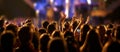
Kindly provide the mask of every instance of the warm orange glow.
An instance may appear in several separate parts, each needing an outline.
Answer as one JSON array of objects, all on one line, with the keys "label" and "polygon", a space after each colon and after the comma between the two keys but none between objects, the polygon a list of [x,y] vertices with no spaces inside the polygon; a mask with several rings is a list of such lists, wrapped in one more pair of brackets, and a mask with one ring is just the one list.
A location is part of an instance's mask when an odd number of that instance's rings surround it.
[{"label": "warm orange glow", "polygon": [[102,10],[94,10],[91,12],[91,16],[104,16],[102,17],[106,16],[107,12],[108,11]]}]

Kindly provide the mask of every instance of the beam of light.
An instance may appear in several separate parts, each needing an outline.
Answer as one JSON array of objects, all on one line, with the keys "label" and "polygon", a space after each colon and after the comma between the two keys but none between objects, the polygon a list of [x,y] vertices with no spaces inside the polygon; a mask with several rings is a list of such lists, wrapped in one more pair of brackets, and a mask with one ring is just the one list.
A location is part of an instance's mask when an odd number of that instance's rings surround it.
[{"label": "beam of light", "polygon": [[90,6],[91,4],[91,0],[87,0],[87,2]]},{"label": "beam of light", "polygon": [[66,3],[65,9],[65,13],[67,19],[69,16],[69,0],[65,0],[65,5]]},{"label": "beam of light", "polygon": [[68,17],[69,11],[68,7],[66,7],[65,12],[66,18],[70,17],[69,16]]}]

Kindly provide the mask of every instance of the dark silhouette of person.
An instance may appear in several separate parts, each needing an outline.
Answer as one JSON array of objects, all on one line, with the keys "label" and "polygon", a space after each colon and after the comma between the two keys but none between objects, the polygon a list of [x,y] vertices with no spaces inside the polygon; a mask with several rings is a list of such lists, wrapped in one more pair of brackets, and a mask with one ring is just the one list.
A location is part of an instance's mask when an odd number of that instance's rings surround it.
[{"label": "dark silhouette of person", "polygon": [[5,22],[4,16],[3,18],[1,15],[0,20],[0,34],[5,30],[4,26]]},{"label": "dark silhouette of person", "polygon": [[105,26],[101,25],[97,26],[96,30],[97,29],[100,36],[100,39],[103,45],[105,42],[105,33],[106,31]]},{"label": "dark silhouette of person", "polygon": [[42,22],[42,27],[46,29],[48,28],[46,27],[50,24],[49,23],[47,20]]},{"label": "dark silhouette of person", "polygon": [[52,34],[55,29],[56,31],[56,24],[52,23],[48,25],[47,30],[50,35]]},{"label": "dark silhouette of person", "polygon": [[80,38],[79,39],[80,43],[79,41],[80,46],[83,45],[83,44],[85,41],[87,34],[87,32],[91,29],[93,28],[91,26],[87,24],[83,24],[82,26],[81,24],[80,31]]},{"label": "dark silhouette of person", "polygon": [[18,36],[21,43],[19,49],[16,50],[16,52],[35,52],[34,46],[32,42],[33,36],[33,32],[31,27],[27,26],[23,26],[18,32]]},{"label": "dark silhouette of person", "polygon": [[62,38],[61,31],[57,30],[53,31],[53,33],[51,35],[52,38],[58,37]]},{"label": "dark silhouette of person", "polygon": [[47,33],[43,33],[39,38],[40,39],[39,44],[40,42],[40,51],[43,52],[47,52],[47,46],[50,39],[50,37]]},{"label": "dark silhouette of person", "polygon": [[9,24],[6,26],[6,30],[10,30],[14,32],[16,37],[17,37],[17,33],[18,29],[17,25],[13,24]]},{"label": "dark silhouette of person", "polygon": [[15,36],[13,32],[12,31],[8,31],[8,30],[4,32],[1,36],[1,42],[0,40],[1,44],[1,51],[4,52],[15,52],[14,46],[15,44]]},{"label": "dark silhouette of person", "polygon": [[40,37],[43,33],[47,33],[47,32],[45,28],[41,28],[37,31],[39,31],[39,35]]},{"label": "dark silhouette of person", "polygon": [[112,40],[109,40],[111,41],[106,42],[102,50],[102,52],[120,52],[119,47],[120,49],[120,45],[119,41],[114,40],[116,41]]},{"label": "dark silhouette of person", "polygon": [[67,47],[66,41],[61,38],[55,37],[57,38],[52,38],[48,43],[48,51],[46,52],[68,52]]},{"label": "dark silhouette of person", "polygon": [[70,36],[66,37],[65,39],[67,43],[67,47],[69,52],[79,52],[78,44],[76,40],[74,40],[76,39]]},{"label": "dark silhouette of person", "polygon": [[80,48],[80,52],[101,52],[102,48],[102,44],[100,40],[100,37],[94,29],[93,29],[89,31],[88,32],[84,43]]},{"label": "dark silhouette of person", "polygon": [[120,26],[117,26],[115,30],[115,34],[114,34],[116,39],[119,40],[120,40]]}]

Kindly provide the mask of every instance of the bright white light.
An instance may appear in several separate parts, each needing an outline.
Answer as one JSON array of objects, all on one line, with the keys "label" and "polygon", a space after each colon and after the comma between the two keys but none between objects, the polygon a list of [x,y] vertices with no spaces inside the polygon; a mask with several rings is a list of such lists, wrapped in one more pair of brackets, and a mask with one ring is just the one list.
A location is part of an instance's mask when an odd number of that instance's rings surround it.
[{"label": "bright white light", "polygon": [[66,3],[69,3],[69,0],[65,0]]},{"label": "bright white light", "polygon": [[87,2],[90,6],[91,4],[91,0],[87,0]]},{"label": "bright white light", "polygon": [[69,11],[68,7],[65,9],[65,14],[67,19],[69,16],[68,17]]},{"label": "bright white light", "polygon": [[36,10],[37,15],[39,12],[39,10]]},{"label": "bright white light", "polygon": [[65,0],[65,5],[66,3],[65,9],[65,13],[67,19],[69,16],[69,0]]}]

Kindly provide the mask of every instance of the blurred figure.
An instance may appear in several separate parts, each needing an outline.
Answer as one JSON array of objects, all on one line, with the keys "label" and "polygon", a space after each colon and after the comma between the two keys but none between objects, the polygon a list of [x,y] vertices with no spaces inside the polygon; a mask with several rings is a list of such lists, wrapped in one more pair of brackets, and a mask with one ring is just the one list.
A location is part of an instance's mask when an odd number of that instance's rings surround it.
[{"label": "blurred figure", "polygon": [[68,35],[65,39],[67,43],[67,47],[69,52],[79,52],[79,47],[77,42],[74,37],[69,36]]},{"label": "blurred figure", "polygon": [[74,38],[74,33],[72,31],[68,30],[69,31],[65,31],[64,34],[64,38],[70,37]]},{"label": "blurred figure", "polygon": [[120,52],[120,48],[119,50],[120,46],[120,42],[115,40],[116,41],[112,40],[107,42],[106,42],[102,50],[102,52]]},{"label": "blurred figure", "polygon": [[80,46],[83,45],[83,44],[85,41],[87,34],[87,33],[91,28],[92,30],[92,26],[87,24],[82,24],[80,28],[80,33],[79,42]]},{"label": "blurred figure", "polygon": [[65,23],[64,21],[63,32],[70,30],[70,24],[67,20]]},{"label": "blurred figure", "polygon": [[53,33],[51,35],[52,38],[59,37],[59,38],[63,38],[62,34],[61,36],[61,31],[57,30],[53,31]]},{"label": "blurred figure", "polygon": [[67,45],[65,41],[66,40],[64,40],[60,38],[53,38],[49,41],[48,46],[48,51],[46,52],[68,52]]},{"label": "blurred figure", "polygon": [[25,22],[24,26],[23,27],[25,26],[30,28],[30,29],[32,36],[32,43],[34,47],[32,48],[36,49],[34,50],[38,52],[39,50],[39,36],[38,38],[39,34],[38,31],[35,27],[34,24],[33,24],[31,19],[27,19]]},{"label": "blurred figure", "polygon": [[53,32],[53,31],[57,29],[56,27],[56,23],[53,23],[49,24],[47,28],[47,32],[51,35]]},{"label": "blurred figure", "polygon": [[110,29],[114,28],[113,24],[108,24],[106,25],[107,29]]},{"label": "blurred figure", "polygon": [[47,33],[47,30],[43,28],[40,28],[39,31],[39,35],[40,37],[43,33]]},{"label": "blurred figure", "polygon": [[5,31],[1,36],[1,52],[15,52],[15,48],[14,47],[16,38],[15,40],[15,34],[11,31]]},{"label": "blurred figure", "polygon": [[80,52],[101,52],[103,46],[100,40],[100,37],[94,29],[93,29],[89,31],[88,32],[84,43],[80,48]]},{"label": "blurred figure", "polygon": [[103,45],[105,44],[105,37],[106,29],[104,25],[100,25],[96,27],[97,30],[100,36],[100,39]]},{"label": "blurred figure", "polygon": [[47,15],[47,21],[51,22],[54,21],[54,11],[52,7],[51,7],[47,9],[46,17]]},{"label": "blurred figure", "polygon": [[4,20],[5,16],[0,16],[0,35],[5,29],[5,18]]},{"label": "blurred figure", "polygon": [[66,17],[65,13],[61,11],[60,13],[61,19],[60,17],[59,21],[58,25],[59,23],[59,29],[63,32],[64,25]]},{"label": "blurred figure", "polygon": [[14,47],[17,48],[20,46],[20,42],[18,36],[18,31],[19,27],[17,25],[13,24],[9,24],[6,26],[6,30],[9,30],[13,32],[16,40]]},{"label": "blurred figure", "polygon": [[113,39],[112,34],[113,33],[112,30],[107,30],[105,34],[105,39],[104,40],[105,42],[103,43],[107,43],[106,42]]},{"label": "blurred figure", "polygon": [[9,24],[6,26],[6,30],[10,30],[15,33],[15,35],[17,38],[18,26],[14,24]]},{"label": "blurred figure", "polygon": [[50,37],[47,33],[43,33],[39,38],[40,39],[39,44],[40,42],[40,52],[47,52],[48,49],[47,48],[48,43],[50,39]]},{"label": "blurred figure", "polygon": [[47,25],[48,26],[50,22],[46,20],[47,21],[43,21],[42,23],[42,27],[46,29],[47,29]]},{"label": "blurred figure", "polygon": [[113,35],[115,35],[115,39],[120,41],[120,26],[117,26],[115,30],[115,34]]},{"label": "blurred figure", "polygon": [[19,49],[15,52],[35,52],[35,51],[32,41],[33,36],[33,32],[31,28],[29,26],[25,26],[21,28],[20,29],[18,32],[18,36],[20,40],[21,43]]},{"label": "blurred figure", "polygon": [[36,52],[39,52],[39,33],[37,32],[33,32],[33,36],[32,41],[34,48]]},{"label": "blurred figure", "polygon": [[72,28],[73,33],[74,32],[79,23],[77,21],[73,21]]}]

